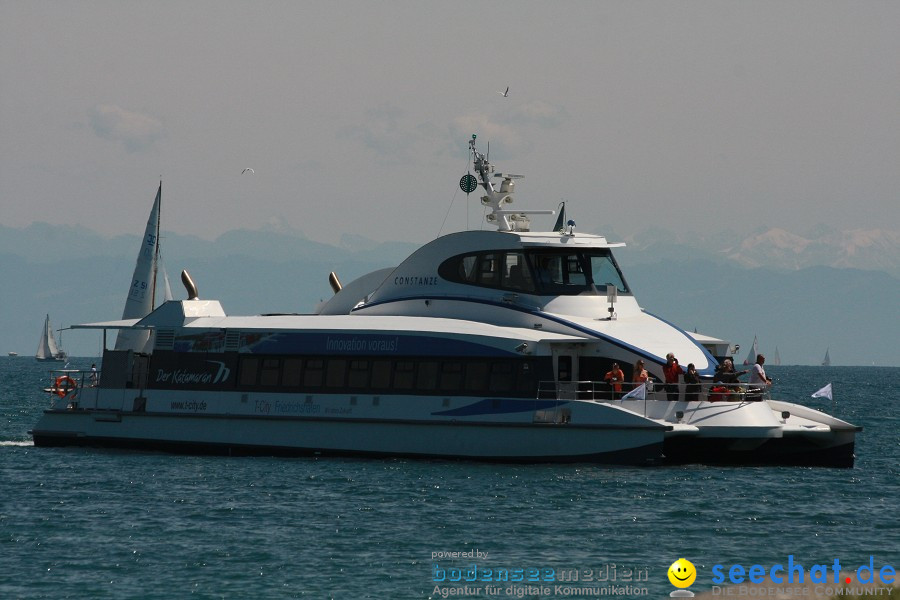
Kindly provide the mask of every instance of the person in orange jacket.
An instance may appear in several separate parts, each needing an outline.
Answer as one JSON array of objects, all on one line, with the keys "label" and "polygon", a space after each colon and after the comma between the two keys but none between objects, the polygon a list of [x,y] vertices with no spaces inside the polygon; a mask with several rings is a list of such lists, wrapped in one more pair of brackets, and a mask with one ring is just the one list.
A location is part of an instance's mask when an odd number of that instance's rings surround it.
[{"label": "person in orange jacket", "polygon": [[679,376],[684,374],[684,370],[679,364],[673,353],[667,354],[667,361],[663,368],[667,397],[669,401],[677,401],[679,398]]},{"label": "person in orange jacket", "polygon": [[615,393],[620,393],[622,390],[622,383],[625,378],[625,376],[618,363],[613,363],[611,370],[605,374],[604,379],[607,383],[611,385],[612,389]]}]

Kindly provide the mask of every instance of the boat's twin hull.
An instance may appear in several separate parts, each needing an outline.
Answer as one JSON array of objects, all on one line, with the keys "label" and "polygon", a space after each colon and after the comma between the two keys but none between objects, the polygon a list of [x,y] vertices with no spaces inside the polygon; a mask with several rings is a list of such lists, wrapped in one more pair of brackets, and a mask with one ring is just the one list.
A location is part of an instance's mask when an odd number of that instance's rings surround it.
[{"label": "boat's twin hull", "polygon": [[169,415],[83,410],[48,410],[32,431],[35,446],[99,446],[227,455],[334,455],[395,456],[512,462],[588,462],[641,465],[658,461],[663,453],[663,428],[624,428],[593,426],[580,427],[567,424],[519,424],[452,422],[440,423],[420,422],[241,417],[237,416]]},{"label": "boat's twin hull", "polygon": [[754,440],[756,444],[748,444],[746,440],[737,440],[729,438],[702,437],[673,437],[666,440],[664,451],[666,464],[686,464],[697,463],[713,465],[766,466],[811,466],[845,468],[852,468],[854,464],[854,436],[850,434],[835,434],[826,445],[820,445],[807,439],[788,437]]}]

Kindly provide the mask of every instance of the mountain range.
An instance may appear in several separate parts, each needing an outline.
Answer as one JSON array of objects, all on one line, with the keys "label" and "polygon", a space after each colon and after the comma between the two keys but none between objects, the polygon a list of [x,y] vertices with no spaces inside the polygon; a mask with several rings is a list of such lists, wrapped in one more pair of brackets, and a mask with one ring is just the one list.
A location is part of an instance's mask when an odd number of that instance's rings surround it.
[{"label": "mountain range", "polygon": [[[836,232],[820,228],[803,236],[772,227],[742,238],[726,231],[687,235],[654,228],[628,238],[606,235],[612,241],[624,240],[628,247],[617,250],[615,255],[642,307],[686,329],[714,335],[748,347],[754,336],[759,336],[761,351],[772,353],[777,345],[784,364],[817,364],[829,347],[834,365],[900,365],[893,343],[900,335],[900,321],[896,317],[900,286],[900,233],[885,230]],[[375,269],[396,265],[422,244],[409,242],[376,242],[360,236],[343,235],[332,244],[310,240],[299,231],[272,227],[259,230],[232,230],[211,241],[163,231],[163,254],[176,298],[185,297],[177,281],[181,269],[187,269],[197,283],[201,297],[220,299],[229,314],[255,314],[271,312],[308,312],[331,293],[326,277],[334,270],[344,283]],[[35,223],[25,228],[0,227],[0,352],[16,351],[25,356],[34,351],[44,314],[49,312],[55,327],[119,318],[141,239],[136,234],[108,238],[86,229]],[[99,343],[94,332],[66,332],[63,347],[73,355],[98,355]]]}]

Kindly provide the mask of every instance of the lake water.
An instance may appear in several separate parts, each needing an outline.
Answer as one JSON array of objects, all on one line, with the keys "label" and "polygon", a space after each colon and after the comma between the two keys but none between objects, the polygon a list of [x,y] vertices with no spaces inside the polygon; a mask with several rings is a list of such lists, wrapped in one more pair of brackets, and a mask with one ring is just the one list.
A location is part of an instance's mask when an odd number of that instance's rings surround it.
[{"label": "lake water", "polygon": [[[696,593],[711,589],[713,565],[774,565],[792,560],[807,566],[839,562],[852,570],[874,558],[875,567],[900,564],[900,441],[897,403],[898,368],[766,367],[776,381],[777,397],[831,411],[831,402],[808,396],[830,381],[834,384],[838,416],[866,428],[857,438],[855,469],[678,467],[628,468],[587,465],[498,465],[466,462],[314,458],[303,459],[201,457],[120,451],[33,448],[28,432],[46,405],[47,366],[27,357],[1,358],[0,374],[0,598],[424,598],[441,597],[434,588],[465,590],[434,579],[464,577],[474,562],[482,579],[486,569],[544,573],[576,568],[610,580],[602,585],[633,586],[646,597],[663,598],[673,589],[665,573],[674,560],[684,556],[697,567]],[[601,584],[577,583],[562,591],[550,584],[546,590],[482,582],[470,583],[471,597],[518,598],[603,597],[572,592]],[[487,557],[437,557],[437,553],[476,551]],[[92,359],[73,359],[72,367],[88,368]]]}]

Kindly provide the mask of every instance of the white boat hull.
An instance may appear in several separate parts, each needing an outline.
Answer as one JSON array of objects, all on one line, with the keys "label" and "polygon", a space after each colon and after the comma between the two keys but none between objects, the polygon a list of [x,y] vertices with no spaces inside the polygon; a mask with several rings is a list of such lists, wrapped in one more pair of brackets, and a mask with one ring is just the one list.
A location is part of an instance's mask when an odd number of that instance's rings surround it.
[{"label": "white boat hull", "polygon": [[[280,399],[280,406],[294,416],[246,413],[272,411],[276,400],[261,396],[251,400],[227,399],[223,403],[234,411],[222,410],[215,414],[191,411],[153,410],[153,406],[172,406],[171,397],[147,400],[141,411],[88,408],[70,398],[59,399],[60,408],[47,410],[31,432],[36,446],[100,446],[223,454],[407,456],[411,457],[516,462],[594,462],[614,464],[646,464],[661,460],[666,427],[617,407],[588,402],[568,402],[548,409],[528,410],[529,401],[505,399],[499,401],[523,405],[503,414],[435,417],[434,413],[447,409],[432,398],[384,398],[374,405],[369,397],[364,408],[349,405],[349,398],[316,398],[313,403]],[[297,416],[302,410],[312,414]]]}]

